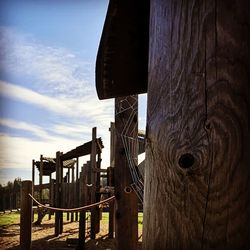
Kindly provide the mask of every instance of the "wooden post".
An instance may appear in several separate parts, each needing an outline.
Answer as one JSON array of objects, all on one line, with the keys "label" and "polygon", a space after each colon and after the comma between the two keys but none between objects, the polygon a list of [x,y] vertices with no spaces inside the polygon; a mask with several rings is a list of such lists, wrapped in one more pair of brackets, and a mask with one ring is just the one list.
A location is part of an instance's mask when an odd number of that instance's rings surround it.
[{"label": "wooden post", "polygon": [[35,181],[35,161],[33,158],[32,163],[32,183],[34,189]]},{"label": "wooden post", "polygon": [[[92,187],[91,185],[91,203],[97,202],[96,201],[96,167],[97,169],[96,160],[96,128],[95,126],[92,130],[92,142],[90,160],[90,171],[89,175],[90,175]],[[96,225],[98,214],[96,207],[92,208],[91,209],[91,230],[90,235],[91,239],[95,239],[96,235]]]},{"label": "wooden post", "polygon": [[250,5],[248,0],[209,1],[175,1],[151,0],[150,26],[149,73],[147,123],[147,139],[145,173],[144,215],[143,220],[143,249],[249,249],[250,243],[250,156],[250,86],[249,82],[250,64],[250,28],[249,17]]},{"label": "wooden post", "polygon": [[[66,200],[66,207],[69,208],[70,206],[70,194],[71,196],[70,191],[70,168],[68,168],[68,172],[66,174],[66,186],[65,184],[66,190],[65,188],[66,192],[65,197],[66,197],[65,202]],[[70,215],[69,211],[68,213],[67,211],[67,221],[69,221]]]},{"label": "wooden post", "polygon": [[[76,193],[75,190],[75,173],[74,175],[75,169],[73,165],[72,168],[72,173],[71,186],[70,191],[71,195],[70,197],[71,201],[70,205],[71,203],[71,206],[75,206]],[[74,220],[74,212],[72,212],[71,215],[71,222],[75,221]]]},{"label": "wooden post", "polygon": [[[99,202],[101,198],[101,194],[99,193],[100,189],[100,176],[101,176],[100,172],[96,172],[95,174],[96,176],[96,180],[95,184],[96,188],[95,193],[95,202]],[[96,213],[96,223],[95,232],[98,233],[100,232],[100,222],[102,215],[102,210],[97,206],[95,207]],[[101,161],[102,161],[101,157],[101,153],[98,153],[97,158],[97,162],[96,167],[99,171],[101,168]]]},{"label": "wooden post", "polygon": [[[114,227],[115,219],[114,215],[115,211],[115,203],[113,202],[109,204],[109,238],[113,238],[114,236]],[[114,185],[114,167],[108,167],[107,170],[107,185],[113,187]],[[112,194],[108,195],[111,196],[111,195]]]},{"label": "wooden post", "polygon": [[21,205],[20,224],[20,245],[22,250],[24,250],[31,249],[32,241],[32,200],[29,194],[32,194],[32,181],[22,181],[21,194]]},{"label": "wooden post", "polygon": [[[50,173],[49,180],[49,203],[51,207],[52,204],[52,177]],[[51,217],[52,211],[49,210],[48,214],[48,218],[50,221]]]},{"label": "wooden post", "polygon": [[[55,203],[56,207],[61,207],[62,197],[62,170],[63,170],[60,157],[60,152],[57,152],[56,155],[56,176],[55,199]],[[63,215],[61,211],[56,211],[55,214],[55,236],[57,236],[62,233],[62,231]]]},{"label": "wooden post", "polygon": [[40,158],[40,164],[39,179],[39,194],[40,202],[43,203],[43,197],[42,195],[43,191],[42,193],[43,189],[42,191],[43,176],[43,155],[41,155]]},{"label": "wooden post", "polygon": [[[32,190],[34,190],[35,180],[35,161],[33,158],[32,163]],[[32,209],[32,223],[34,220],[34,210]],[[32,203],[32,207],[33,207],[33,201]],[[34,195],[34,193],[31,194]]]},{"label": "wooden post", "polygon": [[[80,173],[80,205],[82,206],[86,205],[87,197],[87,186],[86,188],[87,181],[86,183],[87,175],[87,168],[86,163],[82,168],[81,172]],[[80,212],[79,227],[79,234],[78,249],[85,249],[85,236],[86,226],[85,222],[86,216],[86,212],[85,210]]]},{"label": "wooden post", "polygon": [[[116,212],[115,238],[116,238],[117,249],[122,250],[128,249],[133,250],[138,249],[138,201],[137,197],[135,193],[130,186],[132,184],[132,180],[126,155],[126,150],[122,140],[123,135],[136,139],[138,132],[138,125],[137,123],[138,119],[137,115],[138,103],[138,96],[132,96],[124,98],[115,98],[115,108],[116,112],[115,117],[116,141],[115,148],[115,189],[116,203],[117,207]],[[126,130],[126,134],[124,134],[124,127],[128,122],[128,126]],[[129,191],[124,192],[127,188]],[[131,153],[137,153],[136,151]]]},{"label": "wooden post", "polygon": [[[77,156],[76,167],[76,181],[75,186],[76,202],[76,207],[79,206],[79,194],[78,190],[80,189],[79,186],[79,159]],[[75,215],[75,220],[78,221],[78,212],[76,212]]]},{"label": "wooden post", "polygon": [[[114,211],[115,213],[114,204],[116,203],[112,202],[109,205],[109,230],[108,235],[111,240],[114,236]],[[111,196],[110,194],[109,196]]]}]

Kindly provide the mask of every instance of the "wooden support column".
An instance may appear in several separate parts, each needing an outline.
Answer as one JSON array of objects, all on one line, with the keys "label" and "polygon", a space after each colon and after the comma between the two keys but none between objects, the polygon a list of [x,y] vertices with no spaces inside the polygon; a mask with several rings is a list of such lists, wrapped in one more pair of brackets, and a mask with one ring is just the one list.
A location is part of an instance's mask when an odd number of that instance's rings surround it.
[{"label": "wooden support column", "polygon": [[[62,197],[62,170],[63,170],[60,157],[60,152],[57,152],[56,155],[56,178],[55,197],[55,203],[56,207],[61,207]],[[62,231],[63,215],[61,211],[57,211],[56,213],[55,211],[55,236],[57,236],[62,233]]]},{"label": "wooden support column", "polygon": [[[138,119],[137,115],[138,103],[138,96],[131,96],[124,98],[115,98],[115,108],[116,112],[115,117],[116,141],[115,148],[115,184],[116,208],[115,221],[116,219],[115,229],[116,247],[120,250],[128,250],[126,249],[134,250],[138,249],[138,201],[137,197],[135,193],[131,188],[132,180],[126,155],[126,150],[122,141],[122,136],[124,135],[133,138],[137,138],[138,130]],[[126,134],[124,134],[124,127],[127,124]],[[126,188],[130,192],[125,192]]]},{"label": "wooden support column", "polygon": [[32,194],[32,181],[24,181],[22,182],[21,191],[21,205],[20,224],[20,246],[22,250],[26,250],[31,249],[32,241],[32,200],[29,194]]},{"label": "wooden support column", "polygon": [[[70,202],[71,206],[72,207],[76,207],[75,204],[76,197],[75,182],[75,167],[73,166],[71,171],[72,171],[71,187],[70,190],[71,198],[70,196],[71,204]],[[71,212],[71,222],[75,221],[74,220],[74,212]]]},{"label": "wooden support column", "polygon": [[[92,183],[91,190],[91,203],[95,203],[96,201],[96,167],[97,169],[96,160],[96,128],[95,126],[92,130],[92,142],[91,146],[90,165],[90,169],[91,185]],[[98,218],[98,212],[96,207],[92,208],[91,209],[91,230],[90,235],[91,239],[95,239],[96,235],[96,225]]]},{"label": "wooden support column", "polygon": [[115,131],[115,123],[113,122],[111,122],[110,127],[109,131],[110,129],[110,166],[113,167],[114,167],[115,161],[115,138],[116,140]]},{"label": "wooden support column", "polygon": [[32,184],[34,188],[35,182],[35,161],[33,158],[32,163]]},{"label": "wooden support column", "polygon": [[[115,202],[113,202],[109,204],[109,238],[113,238],[114,237],[114,233],[115,215],[114,217],[115,209]],[[114,187],[114,167],[108,167],[107,170],[107,185],[113,187]],[[108,195],[111,196],[111,195],[112,194]]]},{"label": "wooden support column", "polygon": [[39,179],[39,183],[40,187],[39,188],[39,198],[41,203],[43,203],[43,199],[42,201],[43,197],[42,195],[43,191],[42,193],[43,189],[42,191],[43,176],[43,155],[41,155],[40,158],[40,164]]},{"label": "wooden support column", "polygon": [[[77,190],[81,189],[79,187],[79,159],[77,156],[76,167],[76,181],[75,185],[76,201],[76,207],[78,207],[80,203],[79,202],[79,191]],[[76,212],[75,215],[75,220],[78,221],[78,212]]]},{"label": "wooden support column", "polygon": [[250,241],[250,112],[250,21],[249,17],[250,7],[250,0],[239,0],[219,1],[215,0],[199,1],[150,0],[150,32],[147,128],[143,230],[143,249],[249,249]]},{"label": "wooden support column", "polygon": [[[52,176],[51,175],[53,174],[50,174],[49,177],[49,201],[50,207],[52,204]],[[48,214],[48,218],[50,221],[52,213],[52,212],[53,211],[49,210]]]},{"label": "wooden support column", "polygon": [[[71,197],[70,190],[70,168],[68,168],[68,173],[65,175],[67,176],[66,181],[66,186],[65,184],[66,190],[66,196],[65,194],[66,200],[66,207],[69,208],[70,206],[70,195]],[[68,213],[67,211],[67,221],[69,221],[70,215],[69,211]]]},{"label": "wooden support column", "polygon": [[[101,194],[99,193],[100,189],[100,179],[101,173],[99,172],[97,172],[95,173],[96,177],[96,184],[95,198],[95,202],[99,202],[101,198]],[[102,209],[101,209],[97,206],[95,207],[96,213],[96,227],[95,232],[98,233],[100,232],[100,222],[102,215]],[[98,153],[97,158],[97,162],[96,167],[99,171],[101,168],[101,161],[102,161],[101,157],[101,153]]]},{"label": "wooden support column", "polygon": [[[87,165],[85,164],[82,168],[81,172],[80,173],[80,205],[82,206],[86,205],[87,201],[87,185],[86,187],[87,181]],[[85,210],[80,212],[79,227],[79,236],[78,245],[78,249],[85,249],[85,238],[86,226],[85,222],[86,218],[86,212]]]},{"label": "wooden support column", "polygon": [[[109,204],[109,227],[108,236],[111,240],[114,236],[114,224],[115,220],[113,219],[115,219],[114,215],[115,211],[114,207],[115,208],[114,204],[116,203],[112,202],[110,203]],[[111,197],[111,195],[108,196]]]},{"label": "wooden support column", "polygon": [[[32,163],[32,188],[33,192],[32,195],[34,195],[34,191],[35,179],[35,161],[33,158]],[[32,223],[34,220],[34,211],[32,208]],[[32,203],[33,205],[33,202]]]}]

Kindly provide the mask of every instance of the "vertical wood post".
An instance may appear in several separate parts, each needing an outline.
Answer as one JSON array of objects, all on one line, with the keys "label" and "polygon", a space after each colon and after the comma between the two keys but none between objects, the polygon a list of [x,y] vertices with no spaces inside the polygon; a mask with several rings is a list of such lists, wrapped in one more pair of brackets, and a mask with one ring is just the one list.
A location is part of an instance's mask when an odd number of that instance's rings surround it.
[{"label": "vertical wood post", "polygon": [[[66,192],[65,194],[66,200],[65,198],[66,203],[66,207],[69,208],[70,206],[70,195],[71,197],[70,190],[70,168],[68,168],[68,171],[66,175],[66,183],[65,187],[67,188],[65,188]],[[69,221],[70,215],[69,211],[68,213],[67,211],[67,221]]]},{"label": "vertical wood post", "polygon": [[32,183],[34,189],[35,181],[35,161],[33,158],[32,163]]},{"label": "vertical wood post", "polygon": [[42,195],[43,191],[42,193],[43,189],[42,191],[43,176],[43,155],[41,155],[40,158],[40,164],[39,179],[39,194],[40,202],[43,203],[43,197]]},{"label": "vertical wood post", "polygon": [[[90,165],[90,170],[91,184],[92,184],[91,189],[91,203],[97,202],[96,201],[96,167],[97,169],[96,162],[96,128],[95,126],[92,130],[92,142],[91,146]],[[92,208],[91,209],[91,230],[90,235],[91,239],[95,239],[96,235],[96,225],[98,214],[96,207]]]},{"label": "vertical wood post", "polygon": [[31,249],[32,235],[32,200],[29,194],[32,194],[32,181],[24,181],[22,182],[21,191],[21,205],[20,224],[20,245],[22,250],[24,250]]},{"label": "vertical wood post", "polygon": [[[75,180],[75,168],[76,167],[72,166],[72,175],[71,186],[70,190],[71,196],[71,207],[76,207],[75,204],[76,196],[75,183],[76,185]],[[75,221],[74,220],[74,212],[71,212],[71,222]]]},{"label": "vertical wood post", "polygon": [[[34,192],[35,178],[35,161],[33,158],[32,163],[32,189]],[[32,209],[32,223],[34,220],[34,210]],[[32,207],[33,207],[33,201],[32,203]],[[34,193],[31,194],[34,195]]]},{"label": "vertical wood post", "polygon": [[[76,167],[76,181],[75,186],[76,202],[76,207],[78,207],[79,203],[79,194],[78,190],[80,189],[79,186],[79,159],[77,156]],[[78,221],[78,212],[76,212],[75,215],[75,220]]]},{"label": "vertical wood post", "polygon": [[[56,207],[61,207],[62,197],[62,170],[63,170],[60,157],[60,152],[57,152],[56,155],[56,178],[55,197],[55,201]],[[61,211],[56,211],[55,214],[55,236],[57,236],[62,233],[62,231],[63,215]]]},{"label": "vertical wood post", "polygon": [[110,132],[110,166],[113,167],[114,167],[115,163],[115,138],[116,140],[115,131],[115,124],[116,123],[112,122],[110,124],[110,130],[109,128]]},{"label": "vertical wood post", "polygon": [[[114,236],[114,211],[115,213],[114,204],[116,203],[112,202],[110,203],[109,204],[109,227],[108,236],[111,240]],[[111,196],[110,194],[109,196]]]},{"label": "vertical wood post", "polygon": [[[87,167],[88,166],[84,165],[80,173],[80,205],[82,206],[86,205],[87,201],[87,190],[86,186],[87,182],[86,183],[87,175]],[[85,222],[86,216],[86,212],[85,210],[80,212],[79,227],[79,234],[78,249],[85,249],[85,236],[86,226]]]},{"label": "vertical wood post", "polygon": [[[52,177],[50,172],[49,181],[49,203],[51,207],[52,205]],[[48,218],[50,221],[51,217],[52,211],[49,210],[48,214]]]},{"label": "vertical wood post", "polygon": [[[115,202],[113,202],[109,204],[109,238],[113,238],[114,236],[114,227],[115,219],[114,215],[115,211]],[[107,185],[113,187],[114,185],[114,167],[108,167],[107,170]],[[112,194],[108,195],[111,196],[111,195]]]},{"label": "vertical wood post", "polygon": [[143,249],[248,249],[250,244],[250,156],[250,51],[249,47],[250,41],[250,2],[246,0],[219,1],[215,0],[199,1],[150,0],[150,33],[148,97],[147,114],[147,139],[145,173],[144,213],[143,222]]},{"label": "vertical wood post", "polygon": [[[137,115],[138,103],[138,96],[132,96],[124,98],[115,98],[115,108],[116,112],[115,117],[116,141],[115,152],[115,188],[116,204],[117,206],[115,218],[116,222],[115,227],[115,234],[117,249],[121,250],[126,249],[134,250],[138,249],[138,201],[137,197],[135,193],[131,188],[132,180],[126,155],[126,150],[123,144],[123,140],[122,135],[124,132],[124,123],[125,125],[128,121],[130,124],[127,128],[125,135],[130,137],[136,139],[138,135],[138,127],[137,123],[138,119]],[[130,188],[130,192],[125,192],[126,187]]]}]

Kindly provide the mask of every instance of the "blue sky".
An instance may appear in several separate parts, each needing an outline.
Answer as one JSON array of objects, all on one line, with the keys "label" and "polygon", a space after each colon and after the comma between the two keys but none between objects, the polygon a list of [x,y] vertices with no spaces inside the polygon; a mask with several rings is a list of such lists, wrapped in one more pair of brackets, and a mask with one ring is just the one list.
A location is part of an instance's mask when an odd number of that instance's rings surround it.
[{"label": "blue sky", "polygon": [[[57,150],[65,152],[91,139],[91,129],[96,125],[98,134],[103,140],[105,148],[102,155],[104,167],[109,165],[109,130],[110,122],[114,120],[114,99],[98,101],[95,88],[95,64],[97,51],[109,0],[54,1],[40,0],[33,1],[23,0],[2,0],[0,4],[0,131],[0,183],[4,184],[9,180],[13,180],[16,176],[25,179],[31,179],[31,163],[32,159],[38,160],[41,153],[45,156],[54,157]],[[145,124],[145,110],[146,96],[141,94],[140,99],[139,127],[144,130]]]}]

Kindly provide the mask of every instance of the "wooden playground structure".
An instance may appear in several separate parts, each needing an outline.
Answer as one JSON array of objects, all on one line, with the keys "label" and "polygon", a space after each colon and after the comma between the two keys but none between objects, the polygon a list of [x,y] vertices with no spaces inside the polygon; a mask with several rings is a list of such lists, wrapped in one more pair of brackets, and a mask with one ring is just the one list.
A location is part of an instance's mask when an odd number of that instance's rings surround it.
[{"label": "wooden playground structure", "polygon": [[[55,214],[54,236],[58,236],[63,233],[63,212],[67,212],[67,220],[73,221],[79,221],[79,235],[75,242],[77,249],[84,249],[86,232],[86,213],[90,212],[90,238],[95,239],[97,234],[100,230],[100,223],[102,208],[109,213],[108,238],[114,238],[120,244],[127,239],[126,233],[129,232],[132,238],[131,240],[135,250],[138,243],[138,208],[142,209],[143,185],[143,169],[142,164],[138,165],[138,154],[145,152],[144,139],[144,132],[138,132],[137,112],[138,114],[138,96],[127,98],[117,99],[115,108],[116,110],[115,123],[111,123],[110,132],[110,166],[106,168],[101,167],[103,143],[101,138],[97,138],[97,131],[96,127],[92,128],[92,140],[85,143],[65,153],[58,151],[55,158],[41,155],[39,161],[32,160],[32,181],[26,181],[22,182],[21,205],[20,244],[22,249],[30,249],[32,244],[31,235],[32,222],[36,224],[41,224],[43,218],[47,213],[49,219]],[[87,162],[80,166],[80,157],[88,157]],[[43,183],[43,176],[49,176],[49,183]],[[35,176],[37,172],[39,175],[39,183],[35,185]],[[34,222],[34,214],[35,210],[38,214],[38,219]],[[44,198],[44,190],[47,189],[47,199]],[[124,121],[128,121],[128,125],[124,126]]]}]

